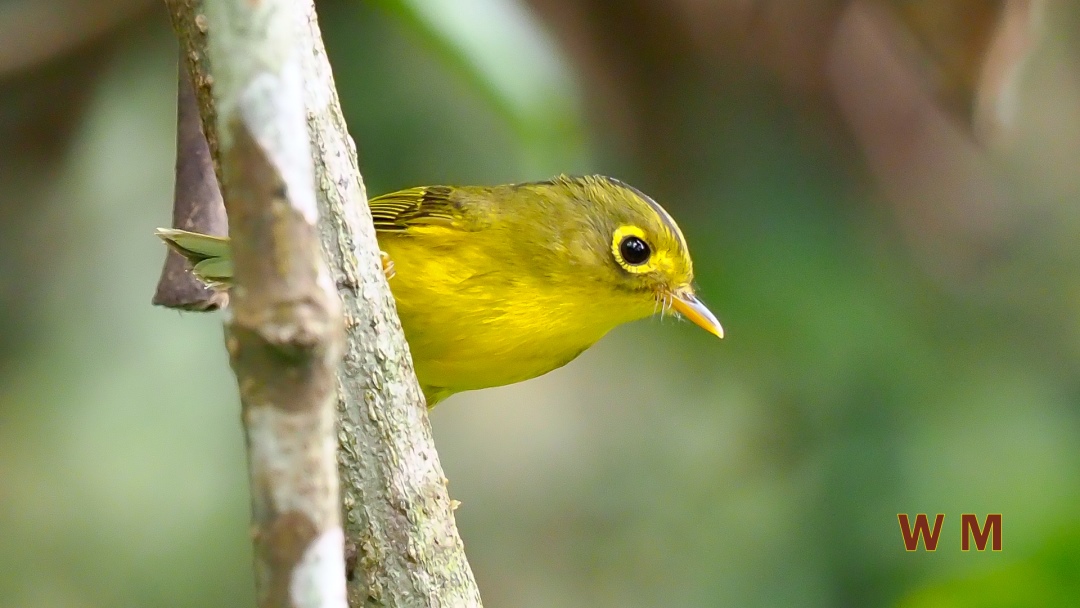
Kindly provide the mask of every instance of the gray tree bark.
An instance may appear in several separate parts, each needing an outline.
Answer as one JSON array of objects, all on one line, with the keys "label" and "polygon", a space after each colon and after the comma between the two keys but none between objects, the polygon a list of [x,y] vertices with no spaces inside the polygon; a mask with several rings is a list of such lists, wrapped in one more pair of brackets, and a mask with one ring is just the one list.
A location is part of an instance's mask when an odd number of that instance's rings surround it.
[{"label": "gray tree bark", "polygon": [[335,434],[336,371],[342,358],[343,330],[341,305],[320,250],[314,175],[306,122],[301,39],[295,35],[292,0],[215,0],[208,3],[208,20],[216,29],[208,47],[215,66],[213,89],[223,188],[235,266],[230,319],[226,322],[226,343],[239,388],[248,453],[258,605],[262,608],[346,608],[344,538],[340,517]]},{"label": "gray tree bark", "polygon": [[[345,358],[337,373],[338,461],[343,503],[349,605],[355,608],[369,605],[450,607],[482,605],[454,520],[453,508],[428,423],[427,412],[382,267],[353,142],[346,128],[320,33],[312,0],[291,1],[293,26],[301,52],[304,103],[311,154],[314,161],[319,238],[343,307],[346,332]],[[217,35],[217,26],[205,17],[200,0],[166,0],[191,74],[211,152],[217,157],[224,133],[216,131],[215,116],[225,110],[209,92],[216,86],[218,65],[206,54],[207,40]]]}]

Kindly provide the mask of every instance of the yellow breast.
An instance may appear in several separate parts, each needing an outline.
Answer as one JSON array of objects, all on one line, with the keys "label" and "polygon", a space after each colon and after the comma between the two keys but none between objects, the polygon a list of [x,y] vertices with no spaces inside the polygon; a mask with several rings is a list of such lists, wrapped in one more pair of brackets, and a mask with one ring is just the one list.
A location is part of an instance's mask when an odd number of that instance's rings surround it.
[{"label": "yellow breast", "polygon": [[394,262],[396,274],[390,283],[418,377],[431,405],[455,392],[505,385],[536,377],[569,362],[618,324],[650,315],[653,311],[619,294],[596,289],[595,285],[576,285],[522,269],[519,263],[508,263],[507,256],[514,254],[481,233],[469,233],[437,227],[427,227],[408,233],[379,233],[380,246]]}]

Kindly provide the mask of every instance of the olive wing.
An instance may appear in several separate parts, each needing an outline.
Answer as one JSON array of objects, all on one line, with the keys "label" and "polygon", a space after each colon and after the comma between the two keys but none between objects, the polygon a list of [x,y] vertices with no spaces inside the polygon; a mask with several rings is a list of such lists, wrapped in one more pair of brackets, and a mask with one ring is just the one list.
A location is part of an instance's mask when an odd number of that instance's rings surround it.
[{"label": "olive wing", "polygon": [[375,197],[368,202],[376,230],[386,232],[403,232],[412,227],[428,225],[438,225],[450,227],[461,227],[463,217],[460,204],[454,200],[452,188],[444,186],[432,186],[407,189]]}]

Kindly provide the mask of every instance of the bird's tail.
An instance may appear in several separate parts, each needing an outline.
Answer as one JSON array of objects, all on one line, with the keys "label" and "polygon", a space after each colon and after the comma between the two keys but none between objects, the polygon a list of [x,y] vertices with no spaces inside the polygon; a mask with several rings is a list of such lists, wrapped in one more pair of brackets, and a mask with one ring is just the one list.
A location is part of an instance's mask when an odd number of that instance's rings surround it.
[{"label": "bird's tail", "polygon": [[188,260],[191,265],[192,274],[212,289],[226,291],[232,283],[233,271],[230,243],[228,238],[197,233],[176,229],[158,228],[155,233],[160,238],[172,249]]}]

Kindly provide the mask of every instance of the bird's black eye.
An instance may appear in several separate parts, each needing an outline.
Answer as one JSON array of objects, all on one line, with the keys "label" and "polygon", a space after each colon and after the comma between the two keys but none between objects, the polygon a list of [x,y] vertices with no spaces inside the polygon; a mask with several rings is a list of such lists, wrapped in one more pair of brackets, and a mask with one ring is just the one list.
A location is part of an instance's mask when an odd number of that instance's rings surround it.
[{"label": "bird's black eye", "polygon": [[634,265],[640,265],[645,263],[650,257],[650,249],[647,243],[637,236],[627,236],[620,241],[619,251],[623,259],[627,264]]}]

